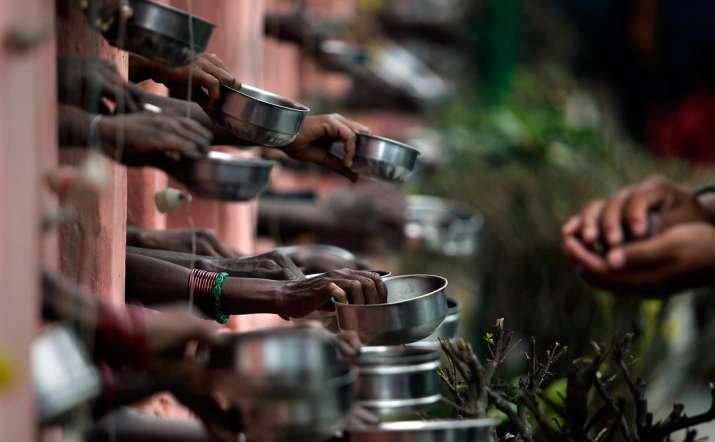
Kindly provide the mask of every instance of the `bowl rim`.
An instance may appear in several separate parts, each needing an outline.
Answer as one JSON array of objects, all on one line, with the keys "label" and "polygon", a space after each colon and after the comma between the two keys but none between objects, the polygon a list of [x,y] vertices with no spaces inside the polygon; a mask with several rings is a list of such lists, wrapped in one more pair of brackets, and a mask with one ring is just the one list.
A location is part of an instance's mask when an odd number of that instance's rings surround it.
[{"label": "bowl rim", "polygon": [[276,164],[274,161],[257,158],[244,157],[236,154],[212,150],[206,155],[196,159],[193,161],[219,165],[243,166],[268,168]]},{"label": "bowl rim", "polygon": [[[246,84],[240,84],[240,88],[238,89],[222,83],[221,87],[254,101],[276,108],[306,114],[311,112],[311,109],[307,106],[301,103],[267,90]],[[272,96],[291,104],[293,107],[285,105],[270,102],[264,99],[258,98],[243,91],[243,89],[251,90],[255,90],[265,95]]]},{"label": "bowl rim", "polygon": [[477,428],[494,427],[498,425],[499,420],[491,418],[477,418],[475,419],[443,419],[423,421],[421,420],[405,421],[383,422],[375,426],[349,428],[348,431],[357,433],[370,432],[376,432],[425,431],[459,429]]},{"label": "bowl rim", "polygon": [[438,292],[443,291],[448,287],[448,280],[442,276],[426,274],[409,274],[407,275],[395,275],[383,278],[384,283],[394,279],[401,279],[410,277],[431,278],[437,278],[443,282],[442,286],[432,291],[415,297],[392,303],[368,304],[356,304],[342,303],[334,299],[333,300],[337,310],[350,308],[359,309],[363,309],[382,308],[390,306],[403,304],[431,296]]},{"label": "bowl rim", "polygon": [[357,136],[359,138],[363,138],[374,139],[379,141],[383,141],[406,149],[415,152],[417,156],[421,156],[421,152],[416,148],[412,146],[402,142],[396,140],[381,136],[367,133],[358,133]]},{"label": "bowl rim", "polygon": [[192,20],[199,21],[214,28],[217,26],[212,22],[200,16],[198,16],[192,13],[190,14],[186,11],[179,8],[168,5],[162,4],[152,0],[130,0],[130,3],[133,2],[143,3],[152,6],[185,16],[187,18],[190,16]]}]

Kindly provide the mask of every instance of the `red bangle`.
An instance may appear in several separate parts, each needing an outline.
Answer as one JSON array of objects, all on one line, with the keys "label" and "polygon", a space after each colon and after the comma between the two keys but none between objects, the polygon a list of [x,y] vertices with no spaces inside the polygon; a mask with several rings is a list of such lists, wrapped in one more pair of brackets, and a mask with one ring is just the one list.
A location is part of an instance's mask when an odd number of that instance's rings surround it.
[{"label": "red bangle", "polygon": [[193,295],[194,299],[198,298],[203,299],[207,298],[212,299],[213,295],[213,290],[216,280],[220,274],[216,272],[207,271],[198,269],[192,269],[189,278],[188,287],[189,297]]}]

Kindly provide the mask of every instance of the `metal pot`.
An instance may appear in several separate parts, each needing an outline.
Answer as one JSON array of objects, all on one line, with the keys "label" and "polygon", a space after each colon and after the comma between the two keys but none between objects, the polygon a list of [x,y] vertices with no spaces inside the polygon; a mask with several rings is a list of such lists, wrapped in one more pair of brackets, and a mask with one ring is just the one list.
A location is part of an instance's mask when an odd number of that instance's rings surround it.
[{"label": "metal pot", "polygon": [[[364,134],[358,134],[356,140],[356,150],[352,170],[359,174],[393,182],[402,182],[406,180],[414,169],[420,152],[413,147],[397,141],[382,137]],[[345,158],[345,143],[337,142],[332,145],[330,150],[331,154],[341,159]]]},{"label": "metal pot", "polygon": [[181,10],[148,0],[129,0],[129,4],[133,10],[133,15],[128,19],[124,35],[120,35],[119,19],[116,19],[113,25],[103,36],[111,45],[143,56],[169,66],[180,66],[190,64],[197,56],[205,51],[215,26],[210,22],[194,16],[190,16]]},{"label": "metal pot", "polygon": [[306,245],[299,245],[283,246],[276,249],[278,251],[283,254],[287,255],[305,253],[319,253],[330,254],[347,261],[353,261],[358,258],[351,252],[346,249],[332,245],[326,244],[308,244]]},{"label": "metal pot", "polygon": [[497,425],[497,421],[493,419],[466,419],[462,420],[405,421],[395,422],[385,422],[373,427],[349,429],[349,442],[485,442],[491,440],[490,435],[493,428]]},{"label": "metal pot", "polygon": [[220,341],[210,348],[208,366],[213,373],[214,387],[231,398],[238,400],[249,398],[269,399],[301,398],[321,390],[327,380],[335,378],[338,374],[344,372],[347,366],[339,357],[335,341],[330,336],[309,329],[291,328],[281,328],[242,333],[228,333],[220,335]]},{"label": "metal pot", "polygon": [[246,158],[238,155],[215,151],[211,151],[206,157],[193,160],[184,160],[176,177],[185,184],[192,193],[205,198],[233,201],[246,201],[254,198],[266,187],[274,163],[270,161]]},{"label": "metal pot", "polygon": [[330,438],[347,427],[353,410],[353,386],[358,371],[354,369],[343,372],[339,376],[324,382],[321,389],[311,394],[296,398],[282,399],[255,398],[241,401],[240,406],[245,424],[247,442],[317,441]]},{"label": "metal pot", "polygon": [[222,102],[217,113],[220,122],[233,132],[235,136],[249,143],[267,147],[282,147],[293,141],[301,129],[305,116],[310,112],[309,108],[301,104],[264,90],[243,84],[237,90],[222,84]]},{"label": "metal pot", "polygon": [[397,415],[426,410],[441,400],[437,370],[440,365],[440,352],[422,349],[401,347],[364,347],[357,363],[359,372],[354,396],[360,405],[380,415]]},{"label": "metal pot", "polygon": [[431,335],[424,339],[408,345],[411,347],[427,348],[429,349],[440,350],[441,346],[439,342],[440,338],[451,340],[455,340],[458,335],[458,324],[460,313],[460,308],[456,300],[447,297],[448,309],[448,313],[444,320],[436,330]]},{"label": "metal pot", "polygon": [[457,202],[433,196],[412,195],[407,198],[407,211],[404,229],[405,236],[419,241],[430,251],[448,256],[468,256],[474,254],[478,247],[478,236],[483,224],[483,217],[464,205]]},{"label": "metal pot", "polygon": [[384,278],[388,293],[388,302],[383,304],[360,305],[335,302],[339,329],[344,330],[352,330],[357,332],[362,342],[368,345],[401,345],[417,341],[430,335],[441,323],[447,314],[446,288],[448,283],[446,279],[439,276],[429,275],[404,275]]}]

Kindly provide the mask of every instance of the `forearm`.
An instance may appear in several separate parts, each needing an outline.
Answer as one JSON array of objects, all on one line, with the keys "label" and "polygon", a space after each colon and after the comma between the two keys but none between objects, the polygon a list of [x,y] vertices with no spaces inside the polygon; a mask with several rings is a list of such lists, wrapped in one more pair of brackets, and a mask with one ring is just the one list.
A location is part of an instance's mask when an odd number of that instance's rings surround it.
[{"label": "forearm", "polygon": [[272,202],[269,200],[261,200],[259,204],[259,225],[269,231],[271,226],[278,226],[289,231],[331,231],[335,229],[335,222],[334,217],[331,211],[322,206],[310,203],[281,201],[279,202]]},{"label": "forearm", "polygon": [[76,147],[87,148],[89,145],[89,130],[93,115],[79,108],[70,105],[60,104],[58,110],[58,132],[59,144],[61,148],[70,147]]},{"label": "forearm", "polygon": [[134,254],[153,258],[172,263],[189,269],[194,268],[198,268],[206,270],[213,270],[218,267],[209,265],[214,257],[198,255],[194,255],[189,253],[170,251],[171,250],[150,249],[141,247],[129,246],[129,239],[127,242],[127,254]]},{"label": "forearm", "polygon": [[[148,305],[154,305],[181,302],[189,302],[190,297],[189,288],[189,278],[191,270],[182,266],[150,257],[129,252],[126,259],[126,299],[133,299]],[[280,291],[282,286],[280,281],[251,278],[235,278],[227,277],[224,282],[222,288],[221,304],[224,313],[233,314],[274,313],[279,312]],[[192,296],[194,305],[208,314],[213,314],[214,296],[208,296]]]}]

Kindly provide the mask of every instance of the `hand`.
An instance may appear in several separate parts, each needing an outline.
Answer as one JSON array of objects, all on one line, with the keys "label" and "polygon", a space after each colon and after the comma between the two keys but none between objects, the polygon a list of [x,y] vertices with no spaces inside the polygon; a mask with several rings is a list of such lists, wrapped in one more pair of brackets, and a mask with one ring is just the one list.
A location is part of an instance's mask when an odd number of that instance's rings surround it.
[{"label": "hand", "polygon": [[187,98],[187,89],[190,81],[192,88],[192,100],[201,104],[209,115],[218,102],[221,94],[220,86],[223,84],[234,88],[240,87],[231,71],[216,54],[208,53],[202,53],[196,60],[189,65],[175,68],[167,67],[137,56],[132,56],[130,63],[135,63],[134,69],[145,72],[140,78],[145,76],[165,85],[169,90],[172,97]]},{"label": "hand", "polygon": [[663,294],[676,292],[683,289],[693,288],[712,282],[715,268],[715,227],[706,223],[688,223],[677,225],[647,239],[622,245],[618,245],[610,250],[605,258],[593,252],[574,236],[570,235],[565,237],[565,250],[571,260],[582,268],[584,278],[595,285],[614,290]]},{"label": "hand", "polygon": [[[596,200],[587,205],[578,216],[572,218],[564,225],[563,232],[565,236],[580,237],[587,246],[593,247],[600,243],[612,247],[622,244],[631,237],[635,240],[641,239],[679,224],[695,222],[712,222],[712,217],[708,212],[689,191],[660,177],[654,177],[637,184],[623,189],[608,200]],[[657,226],[649,226],[649,216],[652,212],[658,215]]]},{"label": "hand", "polygon": [[391,185],[379,182],[372,182],[368,183],[362,183],[350,189],[340,190],[331,195],[326,205],[332,210],[338,223],[344,226],[353,226],[361,231],[393,237],[402,238],[406,217],[407,203],[403,192]]},{"label": "hand", "polygon": [[108,60],[96,58],[91,59],[66,58],[62,57],[58,59],[57,73],[58,77],[58,98],[60,102],[76,106],[88,111],[94,111],[93,106],[101,106],[100,97],[113,101],[118,107],[121,102],[125,112],[137,112],[142,110],[142,104],[145,91],[140,87],[126,81],[118,71],[115,64]]},{"label": "hand", "polygon": [[216,257],[208,257],[199,259],[197,263],[197,268],[210,271],[221,272],[226,272],[233,277],[246,277],[279,280],[292,280],[303,279],[304,275],[292,260],[285,255],[277,251],[273,251],[260,255],[241,257],[230,257],[226,258]]},{"label": "hand", "polygon": [[[210,257],[217,257],[232,258],[236,257],[237,252],[224,244],[218,237],[214,231],[209,229],[171,229],[161,230],[139,229],[131,228],[129,233],[137,233],[132,235],[128,235],[128,239],[131,238],[127,245],[145,248],[167,250],[192,254]],[[220,271],[207,268],[203,268],[205,270]]]},{"label": "hand", "polygon": [[157,356],[168,353],[183,355],[186,345],[190,342],[197,342],[201,344],[207,344],[213,341],[216,335],[216,326],[210,321],[202,319],[188,311],[184,305],[169,308],[165,308],[160,312],[145,309],[145,320],[147,329],[146,333],[150,355]]},{"label": "hand", "polygon": [[302,246],[287,255],[295,264],[304,269],[304,272],[308,274],[313,273],[322,273],[340,269],[368,270],[370,266],[357,258],[347,259],[319,248],[308,246]]},{"label": "hand", "polygon": [[276,312],[285,319],[303,317],[316,310],[333,310],[332,300],[343,303],[351,303],[360,304],[386,302],[387,290],[380,276],[374,273],[344,269],[313,278],[287,282],[283,283],[277,299]]},{"label": "hand", "polygon": [[133,114],[104,117],[97,123],[97,132],[104,152],[128,166],[152,166],[168,169],[168,165],[175,163],[184,157],[197,158],[207,153],[212,136],[211,132],[189,118],[172,117],[144,112]]},{"label": "hand", "polygon": [[[356,147],[356,133],[369,133],[368,128],[354,121],[349,120],[338,114],[307,116],[301,131],[292,143],[281,149],[292,158],[300,161],[318,164],[344,176],[352,181],[356,181],[357,175],[349,168],[352,166]],[[330,147],[336,141],[342,141],[345,145],[345,157],[342,161],[330,153]]]}]

